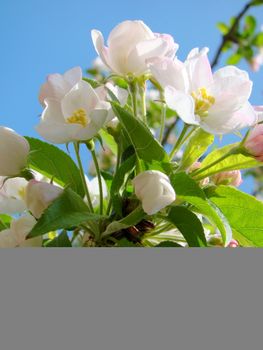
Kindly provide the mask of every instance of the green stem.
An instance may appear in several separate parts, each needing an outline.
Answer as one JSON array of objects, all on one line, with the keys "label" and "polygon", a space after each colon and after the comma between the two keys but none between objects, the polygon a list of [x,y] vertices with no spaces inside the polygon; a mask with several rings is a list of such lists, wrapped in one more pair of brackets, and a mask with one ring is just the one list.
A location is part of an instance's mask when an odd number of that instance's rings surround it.
[{"label": "green stem", "polygon": [[[228,157],[233,154],[238,153],[239,147],[237,147],[228,152],[224,155],[213,162],[209,164],[203,168],[202,168],[191,173],[192,176],[195,177],[205,171],[214,166]],[[199,176],[197,179],[199,180]]]},{"label": "green stem", "polygon": [[177,140],[177,141],[174,146],[170,154],[170,159],[172,160],[173,157],[180,147],[184,142],[186,140],[185,136],[187,132],[188,128],[189,130],[189,125],[187,125],[185,124],[181,133]]},{"label": "green stem", "polygon": [[77,142],[74,142],[74,147],[80,172],[80,174],[82,182],[86,196],[88,201],[88,205],[90,210],[90,212],[94,213],[94,211],[91,199],[88,188],[85,177],[85,175],[81,160],[79,152],[79,146]]},{"label": "green stem", "polygon": [[146,115],[147,117],[146,102],[146,89],[145,82],[142,82],[140,85],[140,89],[141,105],[142,115],[142,119],[145,124],[147,124],[147,120]]},{"label": "green stem", "polygon": [[103,192],[102,179],[100,170],[98,162],[94,148],[91,152],[93,160],[96,170],[96,171],[98,178],[99,189],[100,201],[100,213],[102,216],[103,212]]},{"label": "green stem", "polygon": [[[119,168],[121,160],[121,154],[119,145],[117,143],[117,160],[116,165],[115,172],[114,176],[116,176],[116,174]],[[107,217],[110,213],[112,204],[112,198],[110,197],[108,204],[108,205],[106,212]]]},{"label": "green stem", "polygon": [[132,106],[135,117],[137,117],[138,113],[137,108],[137,83],[134,81],[133,81],[129,83],[129,91],[131,96],[132,102]]},{"label": "green stem", "polygon": [[[159,142],[162,143],[164,132],[165,127],[166,113],[167,107],[165,102],[162,102],[162,107],[161,122],[159,138]],[[161,96],[161,99],[163,99],[163,96]]]}]

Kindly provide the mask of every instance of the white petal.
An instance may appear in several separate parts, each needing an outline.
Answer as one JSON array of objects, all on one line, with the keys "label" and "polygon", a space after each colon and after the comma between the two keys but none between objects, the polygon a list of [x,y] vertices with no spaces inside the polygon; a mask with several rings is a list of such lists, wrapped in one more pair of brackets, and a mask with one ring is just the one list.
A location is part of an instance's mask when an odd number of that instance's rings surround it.
[{"label": "white petal", "polygon": [[183,92],[177,90],[170,86],[169,86],[165,88],[165,99],[168,106],[170,108],[176,111],[178,115],[184,122],[188,124],[199,125],[199,123],[194,113],[195,107],[194,101],[192,97],[189,95]]},{"label": "white petal", "polygon": [[187,92],[189,85],[188,78],[186,70],[184,64],[176,58],[173,60],[169,58],[163,57],[157,57],[152,59],[148,59],[147,62],[152,73],[155,78],[160,84],[164,88],[169,85],[174,87],[175,89]]},{"label": "white petal", "polygon": [[232,132],[254,125],[257,121],[257,115],[254,110],[252,106],[248,103],[244,105],[245,106],[238,111],[231,114],[225,113],[214,115],[210,115],[210,114],[206,117],[200,122],[200,126],[207,131],[214,134],[224,134]]},{"label": "white petal", "polygon": [[198,90],[199,88],[209,86],[213,81],[213,77],[211,67],[207,56],[208,50],[208,48],[203,48],[202,50],[194,49],[190,52],[185,63],[186,68],[188,72],[190,83],[191,81],[191,92],[194,91]]},{"label": "white petal", "polygon": [[134,21],[128,20],[123,22],[122,22],[115,27],[111,32],[108,39],[108,44],[109,48],[112,44],[118,43],[121,47],[122,45],[125,51],[125,47],[130,47],[136,45],[138,42],[149,39],[149,40],[155,38],[154,34],[148,26],[144,22],[140,21]]},{"label": "white petal", "polygon": [[10,198],[1,198],[1,195],[0,198],[0,213],[3,214],[14,215],[12,214],[22,213],[26,208],[25,202],[24,201],[20,199]]},{"label": "white petal", "polygon": [[97,30],[92,30],[91,33],[93,43],[97,53],[100,57],[104,64],[111,69],[112,69],[110,60],[109,58],[108,49],[105,45],[104,47],[104,40],[103,36],[101,32]]},{"label": "white petal", "polygon": [[82,71],[80,67],[75,67],[71,69],[64,73],[64,79],[72,86],[76,85],[78,83],[82,80]]},{"label": "white petal", "polygon": [[160,38],[153,39],[139,42],[129,54],[127,60],[127,64],[125,68],[128,73],[132,73],[137,74],[145,72],[147,68],[146,60],[153,57],[164,56],[168,48],[168,43],[164,40]]}]

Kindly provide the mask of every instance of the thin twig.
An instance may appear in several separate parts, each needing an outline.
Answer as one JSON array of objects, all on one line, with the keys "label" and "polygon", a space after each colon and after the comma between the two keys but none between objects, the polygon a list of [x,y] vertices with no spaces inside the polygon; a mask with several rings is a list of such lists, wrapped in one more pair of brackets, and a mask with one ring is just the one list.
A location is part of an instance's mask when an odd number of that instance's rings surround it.
[{"label": "thin twig", "polygon": [[221,44],[220,45],[218,49],[212,62],[211,67],[214,68],[218,63],[220,57],[223,51],[223,49],[227,41],[231,41],[233,42],[234,37],[233,35],[240,22],[242,18],[251,7],[255,5],[255,0],[251,0],[253,1],[248,2],[241,11],[235,18],[235,20],[233,24],[229,30],[222,38]]}]

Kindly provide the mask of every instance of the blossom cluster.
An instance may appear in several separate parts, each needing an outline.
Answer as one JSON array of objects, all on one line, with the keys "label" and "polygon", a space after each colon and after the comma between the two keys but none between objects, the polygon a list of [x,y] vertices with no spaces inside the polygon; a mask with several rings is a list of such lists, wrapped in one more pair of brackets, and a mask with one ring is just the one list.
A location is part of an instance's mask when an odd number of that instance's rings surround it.
[{"label": "blossom cluster", "polygon": [[[242,183],[241,168],[261,166],[263,157],[263,106],[251,106],[249,101],[253,85],[247,73],[234,66],[226,66],[213,73],[208,57],[208,48],[194,48],[183,62],[177,56],[179,46],[171,35],[155,33],[141,21],[125,21],[115,27],[111,32],[105,45],[102,33],[92,29],[91,37],[96,51],[100,59],[100,70],[109,73],[103,80],[97,81],[84,77],[80,67],[75,67],[62,74],[50,74],[40,89],[39,101],[43,109],[36,130],[43,139],[53,144],[67,145],[68,149],[73,145],[78,166],[76,177],[68,167],[54,171],[41,160],[47,143],[39,140],[39,150],[34,147],[31,138],[25,138],[6,127],[0,127],[0,225],[0,247],[49,246],[54,240],[59,245],[59,237],[65,234],[70,245],[81,246],[123,246],[127,245],[154,246],[167,241],[178,246],[238,246],[231,233],[237,230],[231,216],[228,225],[220,229],[221,215],[229,216],[220,208],[220,215],[215,211],[216,201],[209,210],[191,198],[203,194],[208,207],[212,201],[208,194],[219,189],[237,187]],[[240,142],[222,151],[207,152],[216,135],[234,133],[243,129],[247,132]],[[168,153],[170,145],[163,145],[164,130],[168,122],[167,110],[179,121],[181,132]],[[96,153],[100,146],[104,149],[105,144],[110,145],[116,157],[116,164],[106,172],[101,169]],[[150,122],[147,95],[151,85],[157,95],[152,102],[160,107],[157,124]],[[97,175],[90,181],[84,169],[81,149],[84,144],[92,159]],[[73,182],[79,179],[81,183],[79,193],[73,191]],[[181,221],[186,220],[185,225],[192,221],[191,233]],[[191,189],[195,188],[197,194],[191,194]]]}]

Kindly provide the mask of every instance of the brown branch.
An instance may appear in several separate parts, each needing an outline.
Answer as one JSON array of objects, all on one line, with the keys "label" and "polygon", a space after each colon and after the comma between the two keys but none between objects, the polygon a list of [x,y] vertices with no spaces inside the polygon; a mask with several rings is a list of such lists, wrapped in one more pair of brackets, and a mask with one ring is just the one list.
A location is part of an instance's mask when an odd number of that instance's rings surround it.
[{"label": "brown branch", "polygon": [[218,63],[220,57],[223,51],[223,49],[227,41],[231,41],[234,42],[235,40],[234,41],[235,38],[234,33],[240,22],[242,18],[250,8],[256,4],[256,2],[257,1],[253,0],[249,2],[248,2],[241,11],[235,18],[235,20],[233,24],[229,30],[222,38],[221,44],[220,45],[216,52],[215,56],[212,62],[211,67],[214,68]]}]

